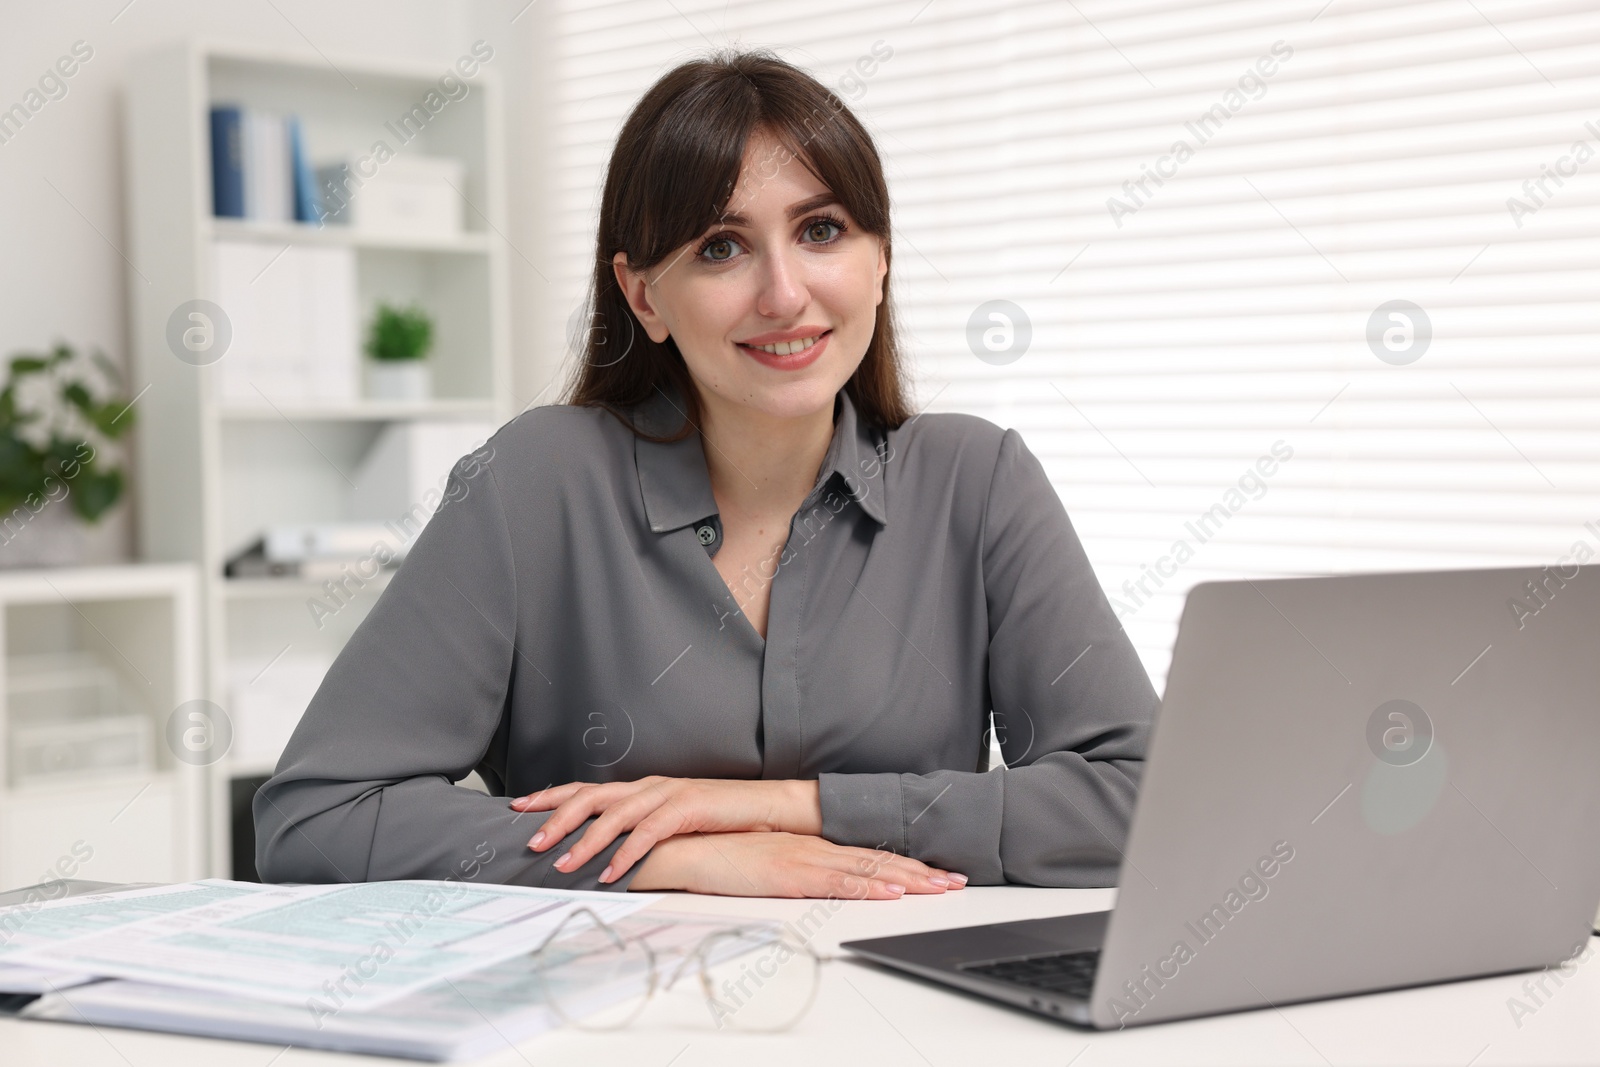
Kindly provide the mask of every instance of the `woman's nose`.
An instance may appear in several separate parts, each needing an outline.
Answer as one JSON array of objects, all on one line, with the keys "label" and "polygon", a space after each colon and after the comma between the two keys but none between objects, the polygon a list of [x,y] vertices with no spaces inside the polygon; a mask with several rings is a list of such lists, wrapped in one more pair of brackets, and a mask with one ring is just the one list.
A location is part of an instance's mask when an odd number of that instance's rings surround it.
[{"label": "woman's nose", "polygon": [[784,250],[765,257],[761,274],[758,310],[764,317],[779,318],[792,318],[805,309],[810,300],[800,265],[794,261],[792,252]]}]

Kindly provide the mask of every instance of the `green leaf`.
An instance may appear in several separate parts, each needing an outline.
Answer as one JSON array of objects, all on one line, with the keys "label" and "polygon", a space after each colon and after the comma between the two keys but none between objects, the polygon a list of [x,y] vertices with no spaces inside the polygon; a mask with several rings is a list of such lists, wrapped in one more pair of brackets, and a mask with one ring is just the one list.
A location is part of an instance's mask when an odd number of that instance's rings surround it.
[{"label": "green leaf", "polygon": [[92,397],[86,387],[81,382],[73,381],[64,385],[62,389],[62,396],[86,415],[90,415],[95,407]]},{"label": "green leaf", "polygon": [[13,435],[0,435],[0,492],[21,495],[34,491],[42,484],[45,471],[43,455]]},{"label": "green leaf", "polygon": [[432,344],[434,324],[426,311],[414,303],[404,308],[398,308],[380,301],[370,326],[366,347],[368,354],[381,361],[411,360],[424,358]]},{"label": "green leaf", "polygon": [[115,439],[123,435],[132,428],[136,420],[136,412],[132,407],[114,399],[101,406],[92,418],[98,430],[109,438]]},{"label": "green leaf", "polygon": [[107,510],[115,504],[121,493],[123,485],[121,470],[111,470],[103,473],[84,469],[72,484],[71,500],[76,513],[89,522],[95,522]]},{"label": "green leaf", "polygon": [[82,412],[85,417],[103,434],[114,439],[128,430],[132,426],[131,411],[126,415],[122,414],[126,405],[114,400],[101,404],[96,404],[86,388],[80,382],[72,382],[63,388],[63,396]]},{"label": "green leaf", "polygon": [[[92,522],[119,498],[123,484],[120,470],[102,470],[78,459],[85,440],[55,436],[43,452],[17,436],[16,428],[45,420],[47,411],[20,408],[15,383],[26,375],[43,373],[75,359],[74,347],[58,341],[45,356],[27,352],[10,358],[10,376],[0,394],[0,500],[20,501],[44,488],[46,476],[61,477],[59,472],[68,465],[81,476],[73,478],[73,509]],[[125,434],[135,422],[127,398],[120,395],[123,379],[120,370],[97,349],[89,356],[116,386],[118,394],[98,403],[89,387],[95,376],[85,376],[85,367],[71,366],[56,375],[62,401],[79,411],[99,433],[112,440]]]},{"label": "green leaf", "polygon": [[82,443],[54,435],[41,456],[41,461],[46,468],[56,470],[69,463],[76,463],[80,466],[84,465],[79,453]]}]

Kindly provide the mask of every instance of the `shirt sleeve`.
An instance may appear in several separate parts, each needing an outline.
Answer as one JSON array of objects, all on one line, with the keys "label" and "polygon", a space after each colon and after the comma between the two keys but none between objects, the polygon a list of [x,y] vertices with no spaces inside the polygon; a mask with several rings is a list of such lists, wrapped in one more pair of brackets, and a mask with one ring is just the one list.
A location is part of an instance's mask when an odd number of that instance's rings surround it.
[{"label": "shirt sleeve", "polygon": [[453,784],[481,766],[491,789],[502,789],[511,681],[534,670],[517,651],[518,600],[511,542],[500,491],[491,466],[493,438],[487,446],[459,460],[447,478],[444,498],[386,588],[333,663],[280,758],[275,774],[258,790],[253,801],[257,870],[264,881],[311,883],[414,879],[452,879],[573,889],[625,890],[641,864],[604,886],[597,877],[628,835],[624,833],[578,870],[564,874],[552,864],[583,835],[592,818],[554,847],[535,854],[526,845],[550,812],[519,813],[509,808],[507,799]]},{"label": "shirt sleeve", "polygon": [[931,773],[819,774],[823,836],[840,844],[887,849],[967,876],[972,884],[1019,883],[1063,888],[1115,885],[1158,696],[1101,587],[1067,515],[1042,466],[1014,429],[1004,431],[990,486],[980,539],[988,621],[988,677],[996,732],[1007,766],[992,770],[939,770]]}]

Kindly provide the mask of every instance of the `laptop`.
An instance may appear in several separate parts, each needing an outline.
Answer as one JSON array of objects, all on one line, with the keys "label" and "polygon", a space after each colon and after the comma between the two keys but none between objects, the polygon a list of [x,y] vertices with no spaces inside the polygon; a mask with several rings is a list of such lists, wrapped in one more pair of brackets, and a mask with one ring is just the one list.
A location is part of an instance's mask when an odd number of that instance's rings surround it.
[{"label": "laptop", "polygon": [[1543,967],[1571,959],[1585,947],[1600,899],[1600,649],[1600,565],[1551,566],[1199,583],[1186,599],[1121,866],[1114,910],[851,941],[842,946],[869,961],[1067,1022],[1105,1029]]}]

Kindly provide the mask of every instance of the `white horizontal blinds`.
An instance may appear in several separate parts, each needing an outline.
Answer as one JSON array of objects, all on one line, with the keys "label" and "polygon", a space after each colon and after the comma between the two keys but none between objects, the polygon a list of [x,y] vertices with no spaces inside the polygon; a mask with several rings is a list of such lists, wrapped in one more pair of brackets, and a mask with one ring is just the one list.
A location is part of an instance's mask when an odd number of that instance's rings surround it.
[{"label": "white horizontal blinds", "polygon": [[[560,0],[545,11],[553,61],[544,73],[554,135],[546,158],[554,193],[549,274],[564,314],[577,308],[588,276],[604,168],[626,115],[651,84],[675,65],[724,46],[770,47],[811,71],[849,100],[853,93],[838,81],[882,34],[880,24],[907,21],[915,11],[914,5],[894,20],[845,0],[830,0],[802,5],[768,2],[730,4],[698,0]],[[870,93],[883,78],[881,73],[863,82]],[[561,336],[555,323],[550,336]]]},{"label": "white horizontal blinds", "polygon": [[[1600,244],[1600,13],[1591,0],[1205,2],[938,0],[869,8],[644,1],[568,5],[557,18],[562,247],[574,306],[591,240],[599,171],[624,112],[662,70],[713,41],[776,45],[831,84],[878,39],[894,51],[852,99],[886,157],[896,214],[895,294],[930,409],[971,411],[1018,429],[1045,464],[1159,688],[1184,590],[1197,581],[1232,577],[1553,561],[1581,539],[1599,552],[1600,444]],[[972,353],[967,326],[979,304],[1014,303],[1032,329],[1027,351]],[[1423,327],[1432,326],[1423,354],[1385,349],[1382,333]],[[1423,309],[1380,321],[1368,346],[1369,319],[1392,300]]]}]

